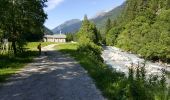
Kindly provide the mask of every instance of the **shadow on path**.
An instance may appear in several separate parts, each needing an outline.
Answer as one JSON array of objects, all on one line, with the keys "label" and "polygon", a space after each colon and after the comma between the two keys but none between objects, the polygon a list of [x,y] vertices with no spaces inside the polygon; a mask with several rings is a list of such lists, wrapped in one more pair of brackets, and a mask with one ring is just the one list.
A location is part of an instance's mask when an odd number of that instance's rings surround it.
[{"label": "shadow on path", "polygon": [[104,100],[104,99],[100,92],[95,86],[91,78],[88,76],[86,71],[73,59],[56,51],[52,50],[47,51],[48,47],[45,51],[47,55],[43,55],[37,58],[35,58],[34,62],[29,64],[17,74],[12,76],[7,83],[4,83],[0,88],[0,100]]}]

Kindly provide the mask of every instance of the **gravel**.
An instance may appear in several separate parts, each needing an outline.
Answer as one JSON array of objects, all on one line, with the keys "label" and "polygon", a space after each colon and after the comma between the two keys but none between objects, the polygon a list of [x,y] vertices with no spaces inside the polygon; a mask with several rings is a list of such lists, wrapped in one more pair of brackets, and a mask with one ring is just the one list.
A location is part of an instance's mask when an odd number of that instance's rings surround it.
[{"label": "gravel", "polygon": [[47,53],[37,58],[35,58],[34,62],[31,63],[27,65],[20,71],[19,72],[8,79],[8,82],[1,84],[0,89],[0,100],[106,100],[101,94],[101,93],[96,87],[93,81],[88,75],[86,71],[73,59],[66,55],[64,55],[54,50],[53,47],[56,45],[50,45],[48,46],[43,48],[43,51]]}]

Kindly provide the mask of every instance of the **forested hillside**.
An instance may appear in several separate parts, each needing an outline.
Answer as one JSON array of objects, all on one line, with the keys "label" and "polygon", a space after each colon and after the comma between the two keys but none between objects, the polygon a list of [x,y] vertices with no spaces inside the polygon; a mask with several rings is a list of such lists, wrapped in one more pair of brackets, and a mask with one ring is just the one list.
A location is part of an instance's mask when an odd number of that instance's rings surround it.
[{"label": "forested hillside", "polygon": [[77,19],[74,19],[67,21],[64,23],[58,26],[52,30],[54,32],[52,33],[59,34],[60,32],[61,30],[62,32],[63,33],[68,33],[72,32],[72,33],[76,32],[80,29],[81,25],[81,20]]},{"label": "forested hillside", "polygon": [[92,20],[96,25],[99,30],[103,33],[104,33],[104,28],[105,24],[109,18],[110,19],[113,21],[117,19],[121,14],[125,6],[125,3],[123,3],[123,4],[117,7],[106,13],[105,14],[104,16],[100,17],[100,16],[96,18],[92,19]]},{"label": "forested hillside", "polygon": [[44,27],[44,34],[46,35],[50,35],[54,34],[51,30],[46,27]]},{"label": "forested hillside", "polygon": [[170,9],[170,0],[127,0],[125,6],[125,8],[122,13],[121,17],[112,24],[111,22],[107,21],[106,26],[105,33],[106,31],[106,44],[109,45],[115,45],[127,51],[130,51],[141,55],[147,59],[158,60],[166,61],[170,60]]}]

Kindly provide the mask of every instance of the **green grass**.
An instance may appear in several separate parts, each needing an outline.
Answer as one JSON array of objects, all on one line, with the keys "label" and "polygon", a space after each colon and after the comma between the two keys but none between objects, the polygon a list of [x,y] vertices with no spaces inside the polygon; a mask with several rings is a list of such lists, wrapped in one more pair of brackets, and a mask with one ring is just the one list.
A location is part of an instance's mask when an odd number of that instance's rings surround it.
[{"label": "green grass", "polygon": [[[96,84],[97,87],[102,91],[103,95],[109,99],[110,100],[117,100],[122,97],[118,97],[121,96],[121,92],[122,92],[124,92],[123,90],[121,91],[120,90],[119,88],[126,87],[126,85],[124,84],[117,84],[120,83],[125,83],[121,81],[123,81],[126,80],[123,74],[121,73],[116,72],[116,70],[113,74],[112,70],[109,69],[108,66],[105,65],[95,61],[93,58],[94,57],[87,56],[89,55],[84,53],[78,52],[77,53],[77,49],[78,45],[77,44],[73,44],[69,43],[70,44],[61,44],[56,46],[57,50],[58,50],[63,53],[69,54],[78,61],[81,65],[83,67],[88,71],[88,73],[93,79]],[[116,96],[117,94],[117,98],[115,98]],[[115,90],[117,91],[114,91]]]},{"label": "green grass", "polygon": [[[38,54],[37,45],[41,42],[31,42],[29,43],[24,47],[28,49],[27,51],[23,53],[18,55],[17,57],[13,57],[13,56],[11,57],[7,55],[0,55],[0,82],[2,82],[7,81],[5,80],[13,74],[20,70],[22,68],[28,63],[32,62],[33,58],[39,55]],[[46,46],[50,44],[54,44],[55,43],[44,42],[40,43],[42,44],[42,47]]]},{"label": "green grass", "polygon": [[41,43],[42,47],[52,44],[56,44],[57,43],[47,42],[29,42],[26,46],[25,48],[27,48],[31,50],[37,50],[37,46]]},{"label": "green grass", "polygon": [[[153,84],[148,84],[149,80],[145,83],[139,86],[138,82],[141,82],[136,80],[138,79],[136,78],[134,78],[134,80],[131,84],[130,82],[130,78],[124,77],[126,76],[122,73],[118,72],[113,69],[109,69],[109,67],[99,61],[94,60],[95,58],[89,54],[77,51],[78,45],[69,43],[70,44],[60,44],[56,46],[56,49],[63,53],[68,54],[77,60],[81,65],[83,67],[87,70],[89,75],[91,76],[95,83],[97,87],[101,90],[104,97],[105,97],[109,100],[165,100],[163,99],[156,99],[157,98],[164,95],[164,92],[162,92],[162,89],[160,84],[157,84],[157,83],[161,83],[157,80],[153,81],[156,82]],[[155,99],[149,99],[150,98],[154,98],[155,95]],[[136,97],[139,99],[134,99]],[[147,99],[145,98],[147,95]],[[147,87],[147,88],[145,87],[146,85]],[[143,99],[144,98],[146,99]]]}]

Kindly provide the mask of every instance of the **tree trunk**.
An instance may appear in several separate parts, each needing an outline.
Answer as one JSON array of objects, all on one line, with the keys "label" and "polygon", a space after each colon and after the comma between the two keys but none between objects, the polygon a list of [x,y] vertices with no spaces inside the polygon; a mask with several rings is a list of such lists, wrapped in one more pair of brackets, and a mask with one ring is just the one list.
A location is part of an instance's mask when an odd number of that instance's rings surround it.
[{"label": "tree trunk", "polygon": [[16,42],[14,41],[12,41],[12,47],[14,51],[14,55],[16,56],[17,52],[16,46]]}]

